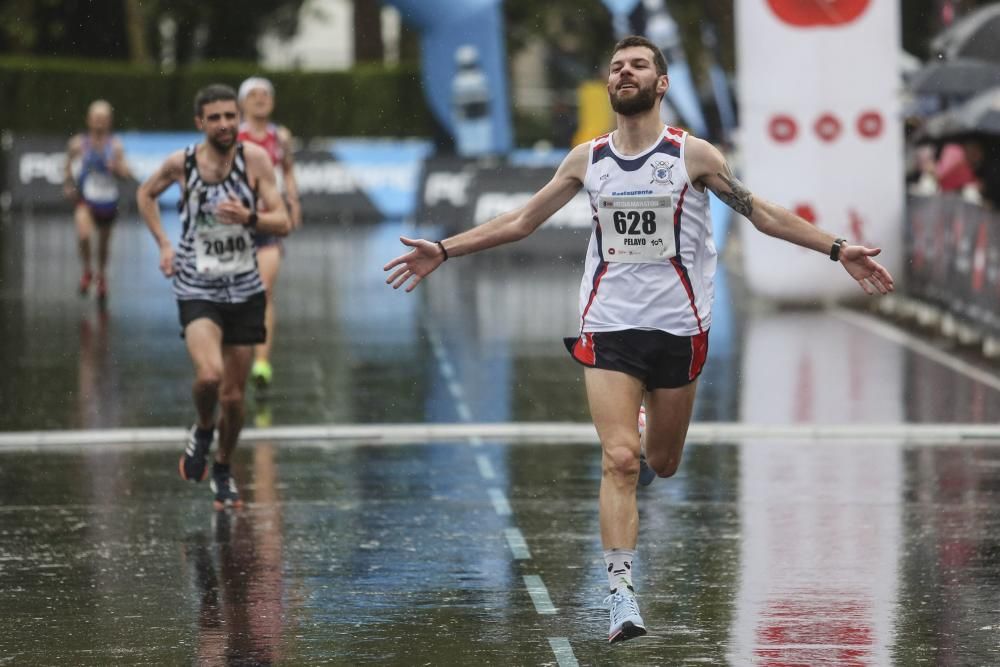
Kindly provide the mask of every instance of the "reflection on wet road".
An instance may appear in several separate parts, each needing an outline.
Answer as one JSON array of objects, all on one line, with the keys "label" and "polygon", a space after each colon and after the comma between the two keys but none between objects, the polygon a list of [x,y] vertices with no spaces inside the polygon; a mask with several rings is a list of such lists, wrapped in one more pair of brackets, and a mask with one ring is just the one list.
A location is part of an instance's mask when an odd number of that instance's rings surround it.
[{"label": "reflection on wet road", "polygon": [[[995,513],[1000,452],[990,448],[949,449],[878,442],[820,445],[745,443],[692,446],[679,477],[643,490],[638,585],[650,636],[617,647],[605,644],[606,614],[600,607],[604,586],[594,499],[600,472],[593,445],[435,445],[322,449],[263,446],[240,452],[236,470],[250,502],[246,510],[231,515],[211,513],[207,490],[179,483],[172,470],[174,451],[59,454],[5,454],[0,460],[0,599],[4,600],[0,645],[9,664],[339,664],[555,664],[549,639],[566,638],[580,664],[991,664],[1000,658],[993,600],[998,577]],[[540,576],[556,613],[540,615],[525,586],[524,576]]]},{"label": "reflection on wet road", "polygon": [[[129,447],[51,451],[26,448],[0,452],[0,664],[666,665],[685,664],[837,665],[1000,664],[997,539],[1000,449],[991,444],[916,444],[884,438],[786,441],[754,438],[689,446],[679,475],[640,491],[641,530],[637,582],[649,637],[613,646],[606,645],[607,613],[600,606],[606,584],[598,536],[596,501],[600,461],[596,445],[481,442],[397,446],[267,442],[238,449],[234,469],[249,506],[235,514],[213,514],[207,489],[176,480],[176,449]],[[306,231],[290,242],[280,295],[275,392],[254,414],[274,424],[588,420],[578,367],[566,357],[559,338],[575,330],[576,261],[509,253],[455,262],[410,296],[390,292],[382,283],[381,264],[394,253],[400,225]],[[72,230],[64,221],[38,220],[4,232],[0,331],[3,335],[0,431],[184,425],[190,421],[189,370],[167,285],[158,275],[153,244],[133,222],[118,227],[109,311],[76,298]],[[995,422],[1000,414],[1000,390],[823,311],[763,311],[733,307],[746,302],[732,277],[722,283],[695,419],[756,424],[898,424],[922,422]]]}]

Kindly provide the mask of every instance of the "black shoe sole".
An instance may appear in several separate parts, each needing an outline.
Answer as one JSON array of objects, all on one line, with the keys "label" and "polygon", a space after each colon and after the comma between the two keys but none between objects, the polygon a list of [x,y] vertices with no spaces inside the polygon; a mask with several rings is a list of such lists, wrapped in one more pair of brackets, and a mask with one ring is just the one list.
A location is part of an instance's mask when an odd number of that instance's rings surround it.
[{"label": "black shoe sole", "polygon": [[208,476],[208,466],[206,465],[199,477],[189,477],[186,475],[184,463],[186,455],[182,454],[179,461],[178,468],[181,479],[185,481],[191,481],[196,483],[204,481]]},{"label": "black shoe sole", "polygon": [[609,643],[615,643],[646,635],[648,631],[643,627],[634,625],[633,623],[626,621],[622,626],[618,634],[611,638],[609,638]]}]

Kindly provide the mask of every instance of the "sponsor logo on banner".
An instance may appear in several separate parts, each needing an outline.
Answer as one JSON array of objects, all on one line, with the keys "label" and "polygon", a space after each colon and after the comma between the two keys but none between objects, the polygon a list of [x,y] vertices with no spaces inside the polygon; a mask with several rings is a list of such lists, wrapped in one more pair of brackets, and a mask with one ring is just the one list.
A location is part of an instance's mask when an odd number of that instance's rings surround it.
[{"label": "sponsor logo on banner", "polygon": [[857,19],[867,10],[870,0],[768,0],[769,5],[777,17],[787,24],[798,27],[816,27],[837,25],[851,22]]},{"label": "sponsor logo on banner", "polygon": [[468,191],[474,174],[467,172],[437,172],[428,175],[424,189],[423,203],[427,206],[435,206],[442,203],[446,203],[457,208],[464,207],[469,201]]},{"label": "sponsor logo on banner", "polygon": [[472,206],[476,196],[474,192],[477,170],[476,161],[453,157],[435,157],[430,158],[424,162],[422,180],[418,188],[418,209],[415,216],[419,222],[440,225],[449,231],[457,231],[466,227],[470,224]]},{"label": "sponsor logo on banner", "polygon": [[17,171],[21,184],[28,185],[39,179],[51,184],[59,185],[63,182],[66,156],[64,150],[57,153],[37,152],[25,152],[20,157]]}]

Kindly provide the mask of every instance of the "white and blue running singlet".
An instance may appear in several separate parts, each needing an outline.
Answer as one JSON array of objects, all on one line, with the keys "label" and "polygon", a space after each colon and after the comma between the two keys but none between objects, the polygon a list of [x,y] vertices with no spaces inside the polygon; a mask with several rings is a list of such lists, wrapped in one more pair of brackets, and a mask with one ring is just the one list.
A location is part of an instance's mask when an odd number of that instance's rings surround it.
[{"label": "white and blue running singlet", "polygon": [[180,214],[183,230],[176,259],[173,290],[177,300],[205,300],[220,303],[241,303],[264,291],[257,264],[252,231],[241,225],[222,224],[214,217],[217,204],[234,197],[250,210],[255,210],[256,196],[249,183],[242,144],[237,144],[232,168],[226,178],[217,183],[208,183],[201,178],[197,165],[195,144],[185,150],[185,182]]},{"label": "white and blue running singlet", "polygon": [[590,199],[593,225],[580,292],[581,333],[636,329],[660,330],[679,336],[692,336],[709,330],[717,252],[713,243],[708,191],[699,192],[690,181],[684,161],[687,132],[666,126],[656,142],[637,156],[623,156],[614,147],[611,134],[592,139],[584,185]]},{"label": "white and blue running singlet", "polygon": [[119,201],[119,191],[117,181],[112,171],[114,135],[108,136],[102,148],[96,148],[85,133],[82,137],[82,153],[77,164],[75,164],[77,188],[83,201],[98,215],[115,215]]}]

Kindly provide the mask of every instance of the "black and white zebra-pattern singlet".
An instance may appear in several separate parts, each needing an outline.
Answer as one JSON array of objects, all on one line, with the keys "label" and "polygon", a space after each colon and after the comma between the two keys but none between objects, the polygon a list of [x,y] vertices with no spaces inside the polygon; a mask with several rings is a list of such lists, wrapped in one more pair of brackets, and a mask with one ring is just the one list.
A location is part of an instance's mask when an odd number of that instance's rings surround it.
[{"label": "black and white zebra-pattern singlet", "polygon": [[224,303],[241,303],[264,291],[257,264],[253,240],[253,231],[240,225],[221,224],[214,216],[216,205],[232,197],[254,211],[256,206],[256,196],[249,183],[242,144],[238,144],[232,168],[226,178],[217,183],[209,183],[203,180],[198,170],[196,156],[197,143],[185,149],[185,182],[180,214],[183,230],[176,258],[173,290],[177,300],[205,300]]}]

